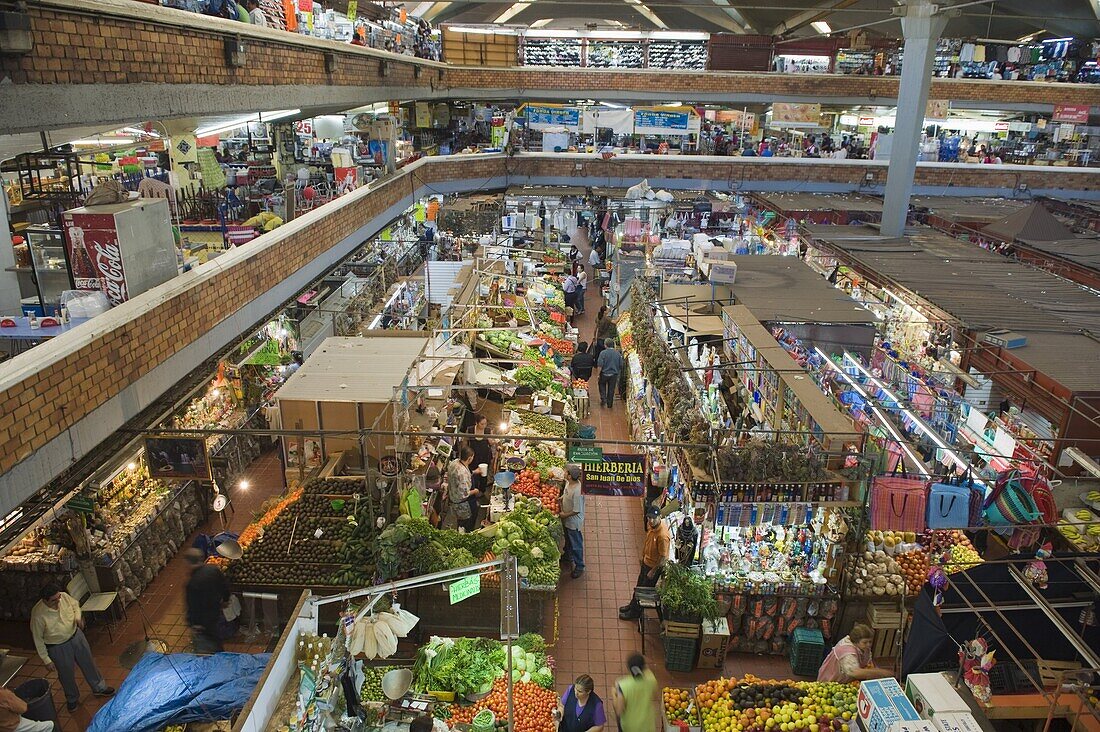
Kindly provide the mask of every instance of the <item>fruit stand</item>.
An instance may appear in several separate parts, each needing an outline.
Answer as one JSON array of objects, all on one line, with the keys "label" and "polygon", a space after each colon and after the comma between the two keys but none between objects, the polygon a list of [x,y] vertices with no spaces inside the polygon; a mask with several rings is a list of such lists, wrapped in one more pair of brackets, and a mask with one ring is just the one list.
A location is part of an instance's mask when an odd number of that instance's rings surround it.
[{"label": "fruit stand", "polygon": [[665,687],[662,696],[666,730],[675,729],[676,724],[682,722],[702,732],[789,732],[805,730],[809,732],[850,732],[856,728],[855,718],[858,687],[850,684],[784,680],[766,680],[748,675],[742,678],[720,678],[704,682],[692,689]]}]

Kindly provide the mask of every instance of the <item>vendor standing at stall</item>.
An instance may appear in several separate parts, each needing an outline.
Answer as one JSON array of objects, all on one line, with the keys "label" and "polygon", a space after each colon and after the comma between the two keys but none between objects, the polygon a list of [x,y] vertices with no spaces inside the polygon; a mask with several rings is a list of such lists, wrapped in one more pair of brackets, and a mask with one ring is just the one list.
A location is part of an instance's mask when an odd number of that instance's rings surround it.
[{"label": "vendor standing at stall", "polygon": [[[658,508],[650,506],[646,512],[647,532],[644,543],[640,572],[634,587],[655,587],[669,558],[671,537],[666,523],[662,520]],[[637,620],[643,611],[635,594],[629,604],[619,608],[619,618],[623,620]]]},{"label": "vendor standing at stall", "polygon": [[583,530],[584,514],[584,498],[581,488],[582,468],[577,464],[568,464],[566,468],[567,477],[562,497],[560,516],[563,524],[565,536],[565,558],[573,563],[571,577],[575,579],[582,575],[585,567],[584,560]]},{"label": "vendor standing at stall", "polygon": [[560,700],[556,710],[559,721],[557,728],[559,732],[600,732],[606,723],[606,715],[602,700],[594,691],[594,681],[587,673],[576,677],[574,684],[570,686]]},{"label": "vendor standing at stall", "polygon": [[36,649],[47,669],[55,669],[62,684],[69,712],[75,710],[80,702],[80,691],[76,682],[75,669],[78,665],[95,696],[110,697],[115,693],[115,689],[107,685],[96,665],[89,644],[83,632],[85,624],[79,602],[56,584],[50,582],[42,589],[39,602],[32,608],[30,626]]},{"label": "vendor standing at stall", "polygon": [[444,528],[464,528],[469,524],[470,516],[470,499],[472,491],[472,478],[471,467],[474,457],[474,452],[469,445],[463,444],[458,449],[458,456],[448,463],[447,474],[447,496],[448,500],[444,520]]},{"label": "vendor standing at stall", "polygon": [[[469,500],[471,512],[471,516],[465,527],[468,533],[477,527],[480,508],[480,497],[487,492],[490,485],[488,475],[494,472],[494,452],[492,442],[489,437],[491,433],[488,427],[488,420],[486,416],[479,414],[474,417],[472,432],[477,436],[469,438],[467,443],[474,452],[472,482],[472,488]],[[485,465],[484,472],[481,467]]]},{"label": "vendor standing at stall", "polygon": [[875,632],[868,626],[858,622],[851,630],[849,635],[840,640],[826,657],[820,668],[817,681],[825,682],[851,683],[849,682],[888,678],[892,676],[891,672],[875,667],[871,651]]}]

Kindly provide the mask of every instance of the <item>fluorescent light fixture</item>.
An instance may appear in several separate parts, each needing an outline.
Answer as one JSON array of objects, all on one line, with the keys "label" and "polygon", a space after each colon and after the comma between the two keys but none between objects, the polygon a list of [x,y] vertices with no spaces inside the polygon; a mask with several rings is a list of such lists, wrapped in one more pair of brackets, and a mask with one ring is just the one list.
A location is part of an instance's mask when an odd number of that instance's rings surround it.
[{"label": "fluorescent light fixture", "polygon": [[532,28],[541,28],[549,24],[554,19],[550,18],[542,18],[531,23],[530,26]]},{"label": "fluorescent light fixture", "polygon": [[530,38],[579,38],[580,34],[578,30],[556,29],[538,29],[527,31],[526,36]]},{"label": "fluorescent light fixture", "polygon": [[667,106],[676,107],[683,106],[683,103],[680,101],[672,101],[668,102],[664,102],[661,106]]},{"label": "fluorescent light fixture", "polygon": [[868,380],[879,388],[891,399],[898,404],[900,411],[908,417],[924,434],[928,436],[937,447],[945,451],[958,466],[965,468],[969,467],[941,438],[937,433],[912,411],[902,405],[902,400],[882,382],[871,374],[856,358],[846,351],[843,356],[852,363]]},{"label": "fluorescent light fixture", "polygon": [[604,30],[602,31],[594,31],[589,34],[589,37],[595,39],[620,39],[641,40],[644,34],[638,31],[620,30]]},{"label": "fluorescent light fixture", "polygon": [[824,21],[815,21],[810,24],[813,29],[819,33],[828,35],[832,33],[832,29],[828,23]]},{"label": "fluorescent light fixture", "polygon": [[494,34],[498,32],[497,30],[488,28],[465,26],[447,26],[446,29],[453,32],[471,34]]},{"label": "fluorescent light fixture", "polygon": [[299,114],[302,111],[299,109],[291,110],[277,110],[267,113],[254,114],[225,123],[206,128],[195,129],[195,136],[201,137],[228,131],[241,127],[253,122],[269,122]]},{"label": "fluorescent light fixture", "polygon": [[141,137],[142,136],[159,139],[161,135],[154,131],[148,131],[133,127],[122,128],[121,132]]},{"label": "fluorescent light fixture", "polygon": [[1100,478],[1100,464],[1084,453],[1076,447],[1068,447],[1062,453],[1095,477]]},{"label": "fluorescent light fixture", "polygon": [[911,449],[908,443],[898,432],[889,419],[872,400],[868,395],[849,374],[835,364],[818,346],[815,350],[828,366],[842,377],[857,393],[871,404],[871,409],[883,427],[897,443],[905,455],[909,457],[913,465],[925,475],[930,475],[922,462]]},{"label": "fluorescent light fixture", "polygon": [[652,31],[647,36],[652,40],[709,40],[711,34],[703,32],[665,31]]},{"label": "fluorescent light fixture", "polygon": [[493,22],[498,24],[507,22],[528,8],[532,4],[529,2],[516,2],[501,14],[495,18]]},{"label": "fluorescent light fixture", "polygon": [[72,141],[69,144],[80,146],[106,146],[130,144],[134,142],[134,138],[102,138],[100,139],[85,139]]},{"label": "fluorescent light fixture", "polygon": [[613,109],[628,109],[628,107],[624,105],[609,102],[601,101],[599,105]]}]

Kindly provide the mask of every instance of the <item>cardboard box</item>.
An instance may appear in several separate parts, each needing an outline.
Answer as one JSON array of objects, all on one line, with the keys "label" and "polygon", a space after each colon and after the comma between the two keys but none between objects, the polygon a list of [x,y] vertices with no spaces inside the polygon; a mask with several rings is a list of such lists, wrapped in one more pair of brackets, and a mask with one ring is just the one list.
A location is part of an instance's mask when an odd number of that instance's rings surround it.
[{"label": "cardboard box", "polygon": [[866,732],[901,732],[901,728],[895,725],[904,722],[920,722],[920,717],[896,680],[892,678],[861,682],[857,699],[857,715],[861,724]]},{"label": "cardboard box", "polygon": [[696,665],[700,668],[722,668],[730,639],[730,632],[727,620],[724,616],[715,621],[704,621],[702,625],[702,632],[699,655]]},{"label": "cardboard box", "polygon": [[982,727],[973,715],[969,713],[944,713],[934,715],[933,722],[937,729],[937,732],[983,732]]},{"label": "cardboard box", "polygon": [[907,677],[905,689],[906,695],[922,718],[932,720],[936,714],[955,713],[970,713],[970,708],[942,673],[925,673],[921,674],[911,674]]}]

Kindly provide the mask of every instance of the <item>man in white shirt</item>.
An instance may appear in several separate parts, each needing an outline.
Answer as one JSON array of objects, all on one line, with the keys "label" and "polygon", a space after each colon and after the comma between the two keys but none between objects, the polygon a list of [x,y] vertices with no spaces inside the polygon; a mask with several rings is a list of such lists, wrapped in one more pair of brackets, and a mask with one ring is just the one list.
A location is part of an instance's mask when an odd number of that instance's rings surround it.
[{"label": "man in white shirt", "polygon": [[843,143],[838,149],[834,151],[833,155],[834,159],[842,160],[847,159],[848,155],[848,150],[847,143]]},{"label": "man in white shirt", "polygon": [[79,602],[53,583],[48,583],[40,594],[41,600],[32,608],[30,625],[36,649],[48,669],[55,667],[64,691],[69,712],[79,705],[80,693],[75,680],[75,666],[79,666],[87,682],[96,696],[109,697],[115,693],[115,689],[106,684],[94,661],[89,644],[83,632],[84,624]]},{"label": "man in white shirt", "polygon": [[592,277],[593,281],[598,281],[597,273],[601,266],[601,261],[600,254],[594,246],[589,254],[589,264],[592,268]]},{"label": "man in white shirt", "polygon": [[246,0],[245,4],[246,8],[249,12],[250,19],[252,24],[263,27],[269,27],[266,16],[260,5],[259,0]]}]

